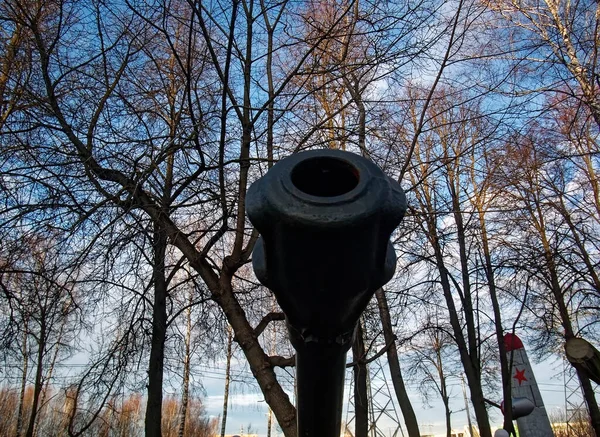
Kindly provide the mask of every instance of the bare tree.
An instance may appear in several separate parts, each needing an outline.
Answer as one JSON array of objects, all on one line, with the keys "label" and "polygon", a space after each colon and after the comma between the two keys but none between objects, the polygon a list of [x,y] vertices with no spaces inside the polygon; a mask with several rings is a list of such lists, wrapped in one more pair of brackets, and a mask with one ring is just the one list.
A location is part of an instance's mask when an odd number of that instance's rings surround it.
[{"label": "bare tree", "polygon": [[411,340],[411,351],[414,356],[409,367],[409,377],[419,382],[420,391],[426,403],[430,399],[432,391],[441,398],[444,407],[446,430],[447,437],[451,437],[452,427],[450,403],[451,395],[448,378],[455,375],[451,370],[452,364],[448,362],[448,355],[455,354],[454,343],[447,330],[440,324],[440,320],[434,320],[434,316],[424,320],[425,325],[421,334]]},{"label": "bare tree", "polygon": [[498,53],[507,53],[517,67],[513,72],[524,78],[523,71],[531,80],[516,82],[517,87],[526,92],[556,92],[587,107],[596,124],[600,126],[600,102],[598,98],[598,51],[599,47],[598,6],[597,2],[589,1],[572,2],[568,1],[531,1],[515,2],[488,0],[483,2],[502,19],[496,22],[503,41],[510,41],[508,46],[498,50]]},{"label": "bare tree", "polygon": [[[85,274],[80,283],[104,308],[98,315],[86,314],[85,326],[98,323],[107,328],[88,365],[69,391],[68,426],[70,436],[90,432],[104,417],[113,419],[105,407],[127,383],[123,375],[137,364],[147,369],[146,435],[160,435],[165,404],[173,414],[175,402],[163,402],[163,384],[180,368],[185,392],[192,362],[201,362],[189,335],[195,310],[232,329],[232,335],[286,436],[296,435],[295,412],[276,369],[294,361],[269,351],[261,335],[270,323],[282,320],[266,291],[254,282],[248,264],[258,235],[244,219],[247,186],[285,154],[311,147],[341,147],[371,158],[407,185],[411,202],[410,231],[397,234],[402,271],[415,273],[409,280],[389,286],[412,304],[445,309],[465,372],[482,436],[490,433],[484,398],[488,359],[497,346],[504,380],[503,397],[510,399],[501,339],[505,324],[517,320],[502,304],[557,307],[559,299],[577,298],[580,312],[572,332],[594,332],[592,319],[598,307],[597,230],[599,212],[596,67],[597,6],[591,2],[535,4],[469,1],[400,3],[356,0],[300,2],[262,0],[145,2],[7,1],[2,5],[1,118],[2,205],[0,236],[58,228]],[[539,90],[548,95],[537,112],[555,120],[534,134],[547,136],[558,127],[560,139],[543,165],[560,161],[561,178],[545,178],[542,191],[520,187],[515,175],[503,186],[501,134],[523,146],[519,133],[529,130],[527,114],[511,112],[523,98],[530,109]],[[402,311],[379,290],[376,294],[386,350],[395,387],[411,437],[420,433],[403,383],[394,322]],[[21,351],[31,350],[31,336],[15,329],[17,318],[29,332],[37,322],[20,316],[8,286],[3,288],[2,344],[15,340]],[[530,193],[538,193],[541,214],[532,207],[528,216],[512,215],[528,239],[517,248],[495,208],[511,213],[513,199],[531,206]],[[476,62],[498,77],[465,90],[461,73]],[[488,35],[512,35],[508,67],[520,67],[501,77],[499,48]],[[183,396],[177,423],[163,432],[192,433],[186,412],[195,406]],[[164,356],[176,345],[174,338],[182,339],[182,363],[170,367]],[[553,270],[559,281],[552,300],[541,302],[543,291]],[[363,366],[373,352],[357,344],[356,367]],[[544,260],[544,267],[514,263],[534,253]],[[225,344],[213,333],[201,336],[204,348]],[[530,40],[543,63],[523,54]],[[496,29],[495,14],[511,22],[511,29]],[[379,342],[372,318],[364,338]],[[547,311],[549,327],[558,334],[555,313]],[[528,74],[532,68],[547,73],[541,81]],[[27,374],[35,363],[28,361],[22,392],[25,399]],[[552,226],[534,226],[539,216]],[[541,228],[550,243],[544,247]],[[518,286],[517,277],[531,280]],[[45,402],[42,388],[37,403]],[[516,84],[512,78],[530,78]]]},{"label": "bare tree", "polygon": [[[147,262],[152,268],[152,326],[147,417],[147,433],[161,433],[157,421],[160,417],[168,281],[170,272],[165,263],[166,250],[172,245],[199,274],[214,301],[218,304],[235,332],[235,336],[280,424],[287,434],[294,435],[295,411],[277,380],[269,359],[257,339],[233,287],[235,274],[249,259],[257,235],[245,229],[245,195],[248,182],[261,167],[255,164],[251,145],[260,135],[260,123],[275,99],[281,95],[317,44],[298,40],[301,56],[291,65],[278,65],[280,75],[268,101],[253,101],[261,94],[254,92],[260,56],[256,54],[254,42],[262,30],[254,19],[265,12],[256,4],[250,1],[218,5],[209,10],[201,3],[182,4],[174,9],[154,8],[132,2],[113,10],[102,4],[92,6],[87,14],[79,14],[81,5],[73,3],[34,4],[30,9],[16,2],[11,6],[31,34],[35,47],[35,70],[43,87],[35,90],[42,107],[33,109],[28,116],[44,121],[39,127],[58,140],[51,146],[58,161],[69,158],[73,177],[85,176],[85,185],[100,203],[111,202],[141,226],[154,254]],[[69,50],[84,34],[96,42],[77,51]],[[293,27],[294,10],[289,8],[284,18]],[[206,56],[196,57],[200,42]],[[222,20],[221,10],[227,11],[230,20]],[[265,7],[269,14],[282,9]],[[287,30],[280,23],[278,36]]]},{"label": "bare tree", "polygon": [[[467,206],[468,194],[472,188],[468,186],[467,176],[470,166],[465,159],[472,148],[477,146],[481,132],[477,131],[476,124],[469,124],[475,113],[469,106],[454,104],[453,99],[461,101],[460,92],[444,89],[437,93],[429,110],[432,127],[414,145],[411,164],[407,176],[414,187],[409,193],[412,197],[413,216],[419,217],[422,237],[418,238],[419,244],[424,240],[428,246],[418,248],[418,257],[435,268],[435,273],[431,272],[428,281],[438,282],[443,296],[453,337],[456,343],[466,375],[477,420],[482,435],[491,435],[484,399],[482,380],[484,373],[482,357],[485,351],[482,340],[482,325],[480,321],[480,291],[473,285],[472,270],[477,254],[472,243],[476,238],[469,223],[474,218]],[[409,106],[407,112],[415,129],[419,129],[420,119],[417,108]],[[437,289],[429,287],[430,293]]]},{"label": "bare tree", "polygon": [[33,395],[29,409],[29,418],[22,417],[24,398],[23,394],[26,386],[22,384],[16,433],[20,435],[22,423],[26,436],[33,437],[39,411],[44,404],[48,381],[51,377],[57,360],[66,358],[77,331],[77,327],[80,299],[75,285],[78,279],[77,266],[70,265],[68,259],[61,253],[55,236],[51,234],[45,236],[32,236],[18,240],[17,244],[22,245],[20,257],[8,265],[4,265],[0,274],[4,296],[8,301],[6,306],[15,310],[15,318],[12,322],[19,324],[23,332],[18,337],[23,363],[23,383],[29,378],[28,371],[31,364],[33,375]]},{"label": "bare tree", "polygon": [[[581,235],[569,226],[570,215],[566,214],[564,202],[568,192],[566,176],[562,161],[552,159],[552,147],[548,148],[548,144],[538,144],[538,135],[544,134],[533,126],[528,135],[517,137],[509,151],[512,159],[518,158],[520,164],[519,168],[505,166],[504,171],[513,170],[510,177],[504,176],[511,184],[506,187],[513,203],[521,207],[514,212],[514,223],[521,227],[523,234],[529,236],[518,242],[511,242],[511,247],[515,250],[523,273],[527,276],[530,293],[528,303],[537,322],[540,337],[546,339],[546,350],[558,340],[562,341],[585,333],[595,325],[588,323],[586,319],[596,317],[588,312],[579,310],[579,305],[586,306],[587,292],[579,288],[579,278],[586,275],[586,268],[574,268],[573,262],[562,262],[571,259],[572,243]],[[579,379],[590,414],[592,424],[596,432],[600,433],[600,413],[590,379],[578,372]],[[574,239],[564,240],[564,231]]]}]

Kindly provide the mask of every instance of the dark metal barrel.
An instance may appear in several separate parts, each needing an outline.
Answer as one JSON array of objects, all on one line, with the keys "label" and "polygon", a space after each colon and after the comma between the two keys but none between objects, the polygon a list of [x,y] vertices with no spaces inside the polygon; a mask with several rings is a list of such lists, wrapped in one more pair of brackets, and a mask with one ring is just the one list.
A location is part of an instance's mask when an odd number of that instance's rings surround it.
[{"label": "dark metal barrel", "polygon": [[376,290],[392,278],[396,262],[394,250],[389,240],[392,233],[403,217],[407,207],[405,196],[398,183],[389,178],[372,162],[358,155],[338,150],[316,150],[295,154],[280,161],[250,187],[247,198],[247,215],[261,235],[253,253],[253,265],[257,278],[273,292],[286,317],[291,341],[296,350],[298,432],[301,437],[338,437],[340,432],[346,353],[350,347],[359,317]]}]

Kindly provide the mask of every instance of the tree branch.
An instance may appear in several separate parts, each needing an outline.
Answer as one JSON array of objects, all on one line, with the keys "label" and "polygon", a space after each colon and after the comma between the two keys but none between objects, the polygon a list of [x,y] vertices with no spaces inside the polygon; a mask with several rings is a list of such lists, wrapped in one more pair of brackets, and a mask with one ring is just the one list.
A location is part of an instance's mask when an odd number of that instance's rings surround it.
[{"label": "tree branch", "polygon": [[365,357],[361,357],[357,360],[350,363],[346,364],[346,368],[350,368],[355,366],[359,364],[368,364],[374,361],[386,353],[396,340],[396,336],[394,334],[392,341],[391,341],[385,345],[382,349],[370,358],[366,359]]},{"label": "tree branch", "polygon": [[286,358],[287,357],[277,356],[269,356],[268,358],[269,362],[272,367],[282,367],[280,368],[289,367],[294,367],[296,362],[296,357],[294,354],[293,356]]},{"label": "tree branch", "polygon": [[270,322],[280,320],[285,320],[285,315],[281,312],[271,312],[264,316],[257,326],[254,330],[254,335],[258,338],[264,331]]},{"label": "tree branch", "polygon": [[502,409],[501,405],[494,402],[488,399],[484,398],[484,401],[489,404],[499,409]]}]

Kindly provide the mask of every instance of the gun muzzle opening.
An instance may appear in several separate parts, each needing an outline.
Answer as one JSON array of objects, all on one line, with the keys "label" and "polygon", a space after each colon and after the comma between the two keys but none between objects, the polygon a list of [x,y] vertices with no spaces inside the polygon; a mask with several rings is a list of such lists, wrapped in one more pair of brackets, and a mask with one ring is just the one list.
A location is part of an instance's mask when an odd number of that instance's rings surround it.
[{"label": "gun muzzle opening", "polygon": [[375,290],[390,280],[394,272],[396,257],[389,238],[406,211],[406,198],[398,183],[386,176],[380,168],[364,157],[340,150],[312,150],[298,153],[282,159],[249,188],[246,204],[249,218],[261,235],[253,251],[252,260],[257,278],[272,290],[287,319],[290,338],[296,351],[297,403],[298,437],[339,437],[342,418],[346,354],[351,344],[352,332]]},{"label": "gun muzzle opening", "polygon": [[359,170],[347,161],[332,157],[314,157],[299,162],[293,169],[291,173],[291,179],[294,186],[299,190],[308,195],[319,197],[334,197],[343,195],[351,191],[356,188],[360,181]]}]

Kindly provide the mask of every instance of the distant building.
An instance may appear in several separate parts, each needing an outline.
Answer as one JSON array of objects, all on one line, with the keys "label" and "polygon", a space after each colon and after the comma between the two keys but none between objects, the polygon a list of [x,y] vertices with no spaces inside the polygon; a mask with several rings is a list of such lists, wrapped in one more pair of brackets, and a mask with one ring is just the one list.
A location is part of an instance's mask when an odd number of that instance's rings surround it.
[{"label": "distant building", "polygon": [[[465,433],[461,431],[457,432],[453,432],[451,433],[451,437],[469,437],[468,433]],[[444,434],[421,434],[420,437],[446,437],[446,436],[445,432]]]},{"label": "distant building", "polygon": [[[469,437],[469,433],[467,431],[466,433],[462,431],[452,431],[451,436],[454,437]],[[446,433],[442,434],[421,434],[421,437],[446,437]]]},{"label": "distant building", "polygon": [[[235,435],[229,434],[225,434],[225,436],[223,437],[259,437],[259,435],[257,434],[247,434],[243,433],[245,434],[233,434]],[[219,433],[214,436],[215,437],[221,437],[221,434]]]},{"label": "distant building", "polygon": [[[467,426],[462,430],[452,430],[451,433],[451,437],[471,437],[471,435],[469,431]],[[445,433],[431,434],[421,434],[420,437],[446,437],[446,433],[444,432]]]}]

